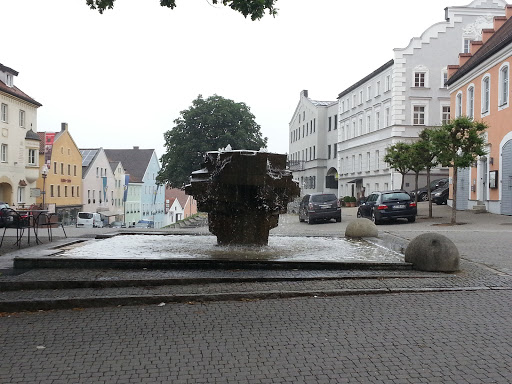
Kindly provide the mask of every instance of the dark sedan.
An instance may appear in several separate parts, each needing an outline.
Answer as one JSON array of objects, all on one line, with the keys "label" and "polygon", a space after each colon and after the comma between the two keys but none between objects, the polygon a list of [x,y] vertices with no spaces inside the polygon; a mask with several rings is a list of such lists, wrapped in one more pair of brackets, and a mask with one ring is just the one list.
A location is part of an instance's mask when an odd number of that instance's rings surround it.
[{"label": "dark sedan", "polygon": [[384,221],[389,220],[395,220],[400,218],[404,218],[411,222],[415,221],[417,213],[417,207],[415,202],[407,192],[403,191],[384,191],[382,192],[374,192],[368,196],[368,197],[359,207],[357,213],[357,218],[365,217],[371,219],[375,224],[379,224]]},{"label": "dark sedan", "polygon": [[447,202],[449,194],[449,186],[447,185],[432,191],[432,201],[436,203],[438,205],[447,204]]}]

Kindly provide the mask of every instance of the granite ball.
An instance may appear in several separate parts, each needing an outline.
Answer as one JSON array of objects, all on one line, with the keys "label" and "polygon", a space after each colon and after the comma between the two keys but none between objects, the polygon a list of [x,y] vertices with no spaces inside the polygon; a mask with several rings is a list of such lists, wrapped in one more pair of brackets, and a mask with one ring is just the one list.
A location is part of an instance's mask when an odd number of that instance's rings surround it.
[{"label": "granite ball", "polygon": [[458,249],[450,239],[443,235],[436,233],[426,233],[416,237],[410,242],[405,251],[405,261],[413,264],[413,268],[420,271],[439,272],[454,272],[459,270],[460,255]]},{"label": "granite ball", "polygon": [[378,231],[377,227],[371,220],[364,218],[358,218],[355,220],[350,222],[347,226],[345,232],[345,237],[355,238],[372,237],[378,237]]}]

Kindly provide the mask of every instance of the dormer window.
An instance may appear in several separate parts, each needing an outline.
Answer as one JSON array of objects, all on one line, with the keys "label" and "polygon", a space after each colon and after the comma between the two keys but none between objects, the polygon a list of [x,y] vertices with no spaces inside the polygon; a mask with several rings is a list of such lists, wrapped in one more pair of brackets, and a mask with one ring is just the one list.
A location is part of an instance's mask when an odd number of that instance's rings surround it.
[{"label": "dormer window", "polygon": [[7,86],[12,87],[13,87],[13,75],[8,73],[7,72],[6,84]]}]

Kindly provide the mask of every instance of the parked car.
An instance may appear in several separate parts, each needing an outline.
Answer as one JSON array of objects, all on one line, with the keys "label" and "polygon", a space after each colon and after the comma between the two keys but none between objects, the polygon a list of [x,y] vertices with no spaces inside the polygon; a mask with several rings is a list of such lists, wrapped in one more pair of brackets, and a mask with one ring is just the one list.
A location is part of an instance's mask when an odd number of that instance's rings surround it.
[{"label": "parked car", "polygon": [[0,202],[0,227],[4,227],[7,222],[12,222],[13,219],[11,215],[8,215],[6,211],[3,211],[3,209],[5,209],[10,208],[9,204],[4,202]]},{"label": "parked car", "polygon": [[436,203],[438,205],[447,204],[447,202],[449,194],[449,186],[447,183],[446,185],[437,189],[433,191],[432,192],[432,201]]},{"label": "parked car", "polygon": [[82,227],[87,228],[103,228],[104,224],[99,213],[91,212],[78,212],[76,224],[77,229],[78,228]]},{"label": "parked car", "polygon": [[154,224],[153,221],[144,220],[140,220],[135,224],[135,228],[154,228]]},{"label": "parked car", "polygon": [[115,221],[110,224],[111,229],[112,228],[126,228],[126,224],[123,222],[119,221]]},{"label": "parked car", "polygon": [[398,190],[396,191],[390,191],[374,192],[368,196],[366,200],[360,204],[357,213],[357,217],[360,218],[364,217],[372,220],[375,224],[379,224],[383,221],[388,220],[393,220],[401,218],[405,218],[410,222],[414,222],[417,214],[417,208],[416,204],[410,195],[406,191]]},{"label": "parked car", "polygon": [[335,218],[336,222],[341,222],[341,205],[336,195],[331,193],[314,193],[310,194],[306,194],[302,199],[299,206],[299,221],[302,222],[306,221],[310,224],[319,221],[328,221]]},{"label": "parked car", "polygon": [[[425,186],[415,191],[411,191],[410,194],[413,199],[417,193],[418,197],[417,201],[428,201],[428,190],[429,190],[428,186]],[[442,179],[438,179],[431,181],[430,186],[430,191],[432,191],[443,186],[448,185],[450,179],[446,178],[440,178]]]}]

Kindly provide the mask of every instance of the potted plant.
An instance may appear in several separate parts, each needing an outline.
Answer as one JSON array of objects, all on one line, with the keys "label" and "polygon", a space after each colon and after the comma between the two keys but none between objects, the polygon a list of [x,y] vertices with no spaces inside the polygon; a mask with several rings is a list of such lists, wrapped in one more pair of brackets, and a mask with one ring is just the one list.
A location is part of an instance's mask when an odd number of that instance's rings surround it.
[{"label": "potted plant", "polygon": [[352,196],[350,198],[350,205],[351,207],[355,207],[356,205],[356,197]]}]

